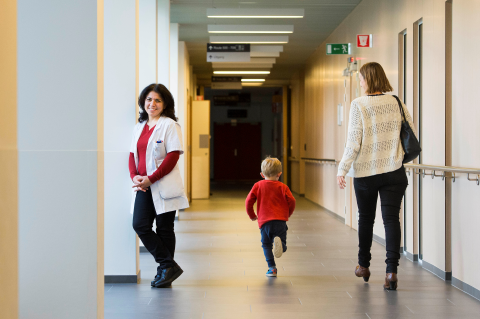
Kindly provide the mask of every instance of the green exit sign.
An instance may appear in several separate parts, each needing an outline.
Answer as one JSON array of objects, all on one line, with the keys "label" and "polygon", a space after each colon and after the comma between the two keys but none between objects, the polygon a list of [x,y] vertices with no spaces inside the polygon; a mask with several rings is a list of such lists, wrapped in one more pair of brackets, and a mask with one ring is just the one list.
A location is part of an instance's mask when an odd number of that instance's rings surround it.
[{"label": "green exit sign", "polygon": [[346,55],[351,54],[351,44],[349,43],[333,44],[331,43],[326,45],[326,54],[329,55],[345,54]]}]

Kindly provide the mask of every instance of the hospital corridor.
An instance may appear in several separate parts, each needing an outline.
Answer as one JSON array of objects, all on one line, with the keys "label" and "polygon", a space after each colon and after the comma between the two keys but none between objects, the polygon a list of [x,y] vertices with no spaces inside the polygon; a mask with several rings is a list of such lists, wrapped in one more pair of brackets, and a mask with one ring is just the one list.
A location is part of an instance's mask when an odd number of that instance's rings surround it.
[{"label": "hospital corridor", "polygon": [[381,244],[374,242],[372,249],[371,277],[368,283],[353,275],[357,254],[357,233],[332,214],[307,200],[297,196],[297,209],[288,224],[287,251],[277,262],[278,278],[267,278],[264,274],[266,268],[257,225],[248,219],[244,210],[244,200],[249,190],[246,186],[235,186],[213,190],[213,196],[208,200],[193,200],[190,212],[183,214],[181,220],[175,226],[178,239],[176,257],[179,264],[184,265],[185,273],[172,284],[172,289],[151,289],[149,279],[155,275],[156,265],[147,253],[140,253],[140,262],[144,278],[138,285],[126,284],[105,284],[105,318],[260,318],[418,318],[476,318],[480,312],[480,303],[402,256],[398,273],[402,286],[395,292],[386,292],[382,289],[385,251]]},{"label": "hospital corridor", "polygon": [[1,0],[0,13],[0,319],[298,319],[322,318],[357,319],[480,319],[480,113],[477,76],[480,72],[480,0]]}]

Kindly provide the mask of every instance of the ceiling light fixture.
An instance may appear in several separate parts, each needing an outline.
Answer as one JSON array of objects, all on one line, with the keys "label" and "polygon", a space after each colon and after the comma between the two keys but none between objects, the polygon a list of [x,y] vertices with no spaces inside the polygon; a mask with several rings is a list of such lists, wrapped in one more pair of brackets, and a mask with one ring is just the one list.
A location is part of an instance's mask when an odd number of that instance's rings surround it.
[{"label": "ceiling light fixture", "polygon": [[208,25],[208,33],[219,33],[242,34],[258,34],[262,33],[275,34],[282,34],[293,33],[294,25]]},{"label": "ceiling light fixture", "polygon": [[270,74],[270,71],[243,71],[238,70],[234,71],[213,71],[214,74]]},{"label": "ceiling light fixture", "polygon": [[240,85],[245,86],[261,86],[265,83],[243,83]]},{"label": "ceiling light fixture", "polygon": [[241,79],[242,82],[263,82],[266,80],[264,79]]},{"label": "ceiling light fixture", "polygon": [[207,8],[207,17],[210,18],[304,18],[304,9],[279,9],[269,8],[267,9],[255,8]]},{"label": "ceiling light fixture", "polygon": [[255,64],[266,64],[266,63],[270,64],[274,64],[276,61],[276,59],[274,58],[250,58],[250,61],[242,62],[213,62],[228,66],[231,64],[235,64],[238,63],[254,65]]},{"label": "ceiling light fixture", "polygon": [[234,43],[238,44],[242,43],[259,44],[279,44],[288,43],[288,36],[210,36],[210,43],[218,44],[225,43]]},{"label": "ceiling light fixture", "polygon": [[219,68],[228,69],[236,68],[245,69],[251,68],[254,69],[271,69],[274,65],[270,63],[256,63],[252,64],[247,62],[243,63],[229,63],[215,62],[211,64],[214,69],[221,69]]}]

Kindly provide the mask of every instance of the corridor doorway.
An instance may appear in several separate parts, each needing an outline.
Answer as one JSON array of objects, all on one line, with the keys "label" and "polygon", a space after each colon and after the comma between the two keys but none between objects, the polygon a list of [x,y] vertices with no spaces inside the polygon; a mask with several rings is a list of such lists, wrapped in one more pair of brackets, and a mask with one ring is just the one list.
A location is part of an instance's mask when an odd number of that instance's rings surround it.
[{"label": "corridor doorway", "polygon": [[262,179],[260,175],[262,160],[268,156],[275,157],[282,161],[283,157],[283,126],[282,88],[276,87],[259,87],[243,86],[242,90],[217,89],[205,88],[204,98],[211,101],[211,144],[210,181],[212,188],[212,195],[215,196],[215,190],[220,185],[246,185],[251,188],[254,183]]},{"label": "corridor doorway", "polygon": [[262,160],[261,155],[261,123],[214,123],[214,161],[215,165],[214,178],[215,181],[256,181],[260,179],[260,164]]}]

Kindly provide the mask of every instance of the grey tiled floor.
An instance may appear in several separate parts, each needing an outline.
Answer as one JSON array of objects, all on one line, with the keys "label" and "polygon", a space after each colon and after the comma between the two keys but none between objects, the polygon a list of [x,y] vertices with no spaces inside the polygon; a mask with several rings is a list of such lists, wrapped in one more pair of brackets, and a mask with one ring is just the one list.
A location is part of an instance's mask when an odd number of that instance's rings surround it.
[{"label": "grey tiled floor", "polygon": [[222,190],[214,190],[210,200],[195,200],[187,211],[182,213],[176,225],[177,242],[176,259],[185,271],[183,275],[173,283],[173,288],[167,289],[150,288],[150,282],[156,271],[156,265],[149,253],[141,253],[140,258],[142,279],[141,284],[105,284],[105,319],[210,318],[372,318],[480,318],[480,302],[451,286],[417,265],[402,257],[399,270],[399,289],[395,292],[384,291],[382,287],[385,270],[385,249],[379,244],[373,243],[370,283],[365,284],[362,279],[354,276],[357,250],[357,233],[304,198],[297,198],[297,209],[288,224],[289,228],[287,239],[288,250],[277,262],[278,278],[266,278],[267,267],[260,242],[260,235],[256,222],[251,222],[245,212],[244,201],[248,192],[247,188],[222,187]]}]

